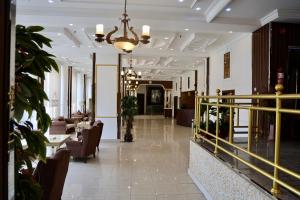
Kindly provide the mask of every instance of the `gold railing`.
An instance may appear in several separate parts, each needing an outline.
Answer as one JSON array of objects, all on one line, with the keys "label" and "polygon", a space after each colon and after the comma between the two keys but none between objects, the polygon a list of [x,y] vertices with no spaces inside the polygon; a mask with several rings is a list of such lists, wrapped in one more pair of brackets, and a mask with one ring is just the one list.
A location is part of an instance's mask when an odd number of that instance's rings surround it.
[{"label": "gold railing", "polygon": [[[282,100],[296,100],[300,99],[300,94],[282,94],[283,86],[279,84],[275,86],[276,92],[274,95],[270,94],[264,95],[256,94],[258,95],[238,95],[220,96],[220,89],[217,90],[217,95],[213,96],[196,96],[195,101],[194,137],[195,141],[199,140],[206,142],[214,147],[214,153],[217,157],[219,151],[220,151],[239,161],[255,171],[268,178],[274,183],[271,189],[271,193],[276,196],[280,193],[280,185],[300,197],[300,188],[297,188],[279,178],[279,172],[284,173],[300,181],[300,174],[280,165],[281,124],[282,124],[281,117],[282,113],[284,113],[300,115],[300,110],[294,109],[282,108]],[[258,111],[275,112],[275,130],[274,153],[274,160],[271,161],[253,152],[251,148],[253,138],[257,138],[258,135],[252,136],[253,130],[258,133]],[[240,110],[248,110],[248,133],[247,148],[244,148],[234,143],[233,136],[235,123],[239,128]],[[209,128],[209,123],[211,116],[209,109],[213,107],[217,110],[215,116],[220,116],[220,108],[225,108],[229,109],[229,133],[228,140],[220,137],[220,120],[215,120],[214,134]],[[272,174],[259,167],[220,145],[221,142],[229,146],[233,149],[243,152],[251,158],[256,159],[273,168],[273,172]],[[259,105],[259,100],[272,100],[276,101],[276,106],[272,107],[264,107]],[[249,100],[256,103],[235,103],[235,100]],[[237,119],[236,124],[234,121],[235,108],[236,109]],[[256,119],[253,123],[254,115],[256,113]],[[227,103],[222,102],[220,100],[227,101]]]}]

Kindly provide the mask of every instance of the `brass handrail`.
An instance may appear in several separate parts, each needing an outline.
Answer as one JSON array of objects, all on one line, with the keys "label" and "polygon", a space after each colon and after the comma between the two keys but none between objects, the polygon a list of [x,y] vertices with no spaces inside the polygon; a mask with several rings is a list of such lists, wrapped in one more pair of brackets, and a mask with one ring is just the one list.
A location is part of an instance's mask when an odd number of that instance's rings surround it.
[{"label": "brass handrail", "polygon": [[[284,167],[279,164],[280,152],[281,113],[296,114],[300,114],[300,110],[284,108],[282,108],[282,100],[295,99],[300,99],[300,94],[282,94],[283,89],[283,85],[276,85],[276,94],[260,95],[262,94],[250,95],[239,95],[221,96],[219,88],[217,91],[217,95],[213,96],[195,96],[195,113],[194,136],[195,140],[200,139],[209,143],[214,147],[214,154],[218,156],[218,150],[220,150],[233,158],[238,160],[259,173],[272,180],[273,182],[273,186],[270,192],[277,197],[280,191],[279,185],[300,196],[300,190],[281,180],[279,176],[279,170],[295,178],[300,181],[300,174]],[[258,111],[264,111],[276,113],[275,120],[275,149],[274,161],[271,161],[251,151],[252,141],[252,133],[254,129],[256,133],[255,137],[257,140],[258,134],[258,127],[259,118]],[[248,110],[248,125],[244,127],[248,129],[248,136],[247,147],[246,149],[234,144],[233,137],[233,131],[234,123],[234,109],[238,109],[237,125],[239,126],[239,109]],[[216,107],[216,115],[219,116],[219,108],[229,108],[229,136],[228,141],[219,137],[219,122],[218,117],[214,124],[216,124],[215,133],[209,132],[209,120],[210,118],[209,107]],[[274,168],[273,176],[260,168],[220,146],[220,142],[221,142],[254,158]],[[276,107],[264,107],[259,105],[259,100],[276,100]],[[251,100],[255,99],[257,103],[233,103],[237,99],[247,99]],[[221,103],[220,99],[230,99],[230,103]],[[205,129],[201,128],[200,124],[205,118]],[[215,141],[207,139],[204,135],[212,137]],[[253,124],[254,110],[256,113],[256,119]],[[206,112],[201,112],[201,107],[204,107]],[[217,102],[210,102],[211,99]],[[207,102],[203,102],[204,99]]]}]

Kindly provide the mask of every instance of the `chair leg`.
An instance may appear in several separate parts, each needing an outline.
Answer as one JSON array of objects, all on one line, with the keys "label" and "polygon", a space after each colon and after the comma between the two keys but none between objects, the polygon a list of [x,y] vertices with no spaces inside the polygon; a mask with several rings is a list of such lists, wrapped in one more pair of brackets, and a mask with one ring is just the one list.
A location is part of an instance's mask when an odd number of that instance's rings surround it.
[{"label": "chair leg", "polygon": [[94,159],[95,157],[95,152],[93,155]]},{"label": "chair leg", "polygon": [[99,146],[97,146],[97,149],[99,153]]}]

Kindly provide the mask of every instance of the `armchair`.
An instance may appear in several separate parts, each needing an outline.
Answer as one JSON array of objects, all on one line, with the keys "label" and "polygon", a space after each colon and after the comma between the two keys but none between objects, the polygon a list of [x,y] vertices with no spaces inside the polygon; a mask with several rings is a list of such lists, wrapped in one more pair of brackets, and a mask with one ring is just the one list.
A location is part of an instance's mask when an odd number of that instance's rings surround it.
[{"label": "armchair", "polygon": [[99,153],[99,146],[102,134],[103,128],[104,125],[102,121],[99,120],[99,121],[94,122],[94,126],[98,126],[99,128],[99,134],[97,136],[97,149]]},{"label": "armchair", "polygon": [[47,159],[46,163],[40,161],[37,166],[33,174],[34,179],[41,185],[43,189],[43,193],[42,200],[60,200],[62,195],[65,179],[68,171],[70,155],[70,151],[65,149],[59,149],[53,157]]},{"label": "armchair", "polygon": [[71,140],[66,142],[67,148],[68,149],[71,151],[71,156],[74,158],[79,158],[84,159],[85,164],[89,155],[93,154],[93,155],[95,159],[95,152],[98,141],[98,135],[100,132],[100,127],[96,126],[94,126],[90,129],[84,129],[81,134],[82,139],[79,141]]}]

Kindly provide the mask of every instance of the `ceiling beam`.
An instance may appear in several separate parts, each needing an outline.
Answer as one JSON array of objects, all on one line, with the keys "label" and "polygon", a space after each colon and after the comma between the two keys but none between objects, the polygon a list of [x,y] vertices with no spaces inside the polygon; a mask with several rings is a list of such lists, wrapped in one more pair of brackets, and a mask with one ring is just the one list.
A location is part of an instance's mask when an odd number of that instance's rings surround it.
[{"label": "ceiling beam", "polygon": [[204,14],[205,14],[206,21],[209,23],[213,21],[218,15],[232,0],[213,0],[213,1],[209,6],[205,12]]},{"label": "ceiling beam", "polygon": [[278,21],[291,22],[300,21],[300,10],[292,9],[276,9],[269,13],[265,16],[260,19],[260,22],[261,26],[265,26],[264,25],[269,23],[273,21]]},{"label": "ceiling beam", "polygon": [[64,28],[64,33],[66,36],[67,37],[74,43],[74,45],[78,47],[79,48],[81,44],[80,40],[67,28]]}]

